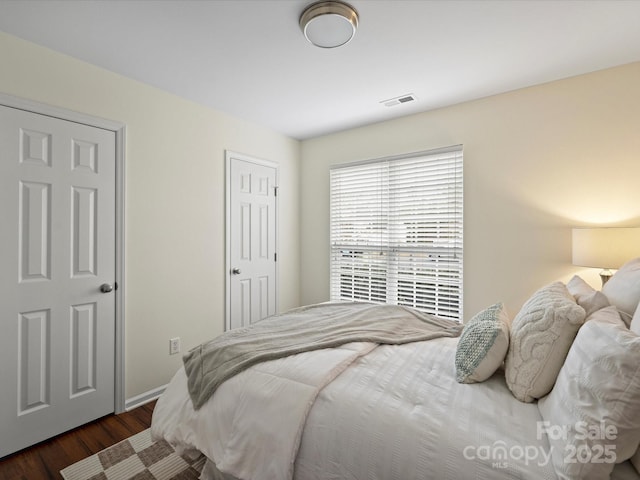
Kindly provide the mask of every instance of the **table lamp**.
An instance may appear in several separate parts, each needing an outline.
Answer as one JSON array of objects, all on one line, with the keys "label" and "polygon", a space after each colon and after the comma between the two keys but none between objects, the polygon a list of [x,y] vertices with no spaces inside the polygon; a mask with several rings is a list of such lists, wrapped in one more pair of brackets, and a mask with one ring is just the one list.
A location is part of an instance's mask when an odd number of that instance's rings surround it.
[{"label": "table lamp", "polygon": [[600,228],[572,228],[572,263],[578,266],[602,268],[600,275],[603,286],[613,274],[610,269],[618,269],[626,262],[640,254],[640,227],[624,227],[620,228],[602,227]]}]

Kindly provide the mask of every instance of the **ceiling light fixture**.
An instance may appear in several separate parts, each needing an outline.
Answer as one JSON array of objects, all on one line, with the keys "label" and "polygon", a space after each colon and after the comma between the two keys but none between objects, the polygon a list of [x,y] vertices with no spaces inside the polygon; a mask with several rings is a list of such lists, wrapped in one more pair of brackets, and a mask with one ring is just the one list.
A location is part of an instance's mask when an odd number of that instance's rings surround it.
[{"label": "ceiling light fixture", "polygon": [[347,43],[352,39],[358,26],[358,14],[356,10],[348,4],[338,1],[322,1],[310,5],[304,10],[299,20],[300,27],[308,41],[317,46],[323,48],[333,48],[338,47]]}]

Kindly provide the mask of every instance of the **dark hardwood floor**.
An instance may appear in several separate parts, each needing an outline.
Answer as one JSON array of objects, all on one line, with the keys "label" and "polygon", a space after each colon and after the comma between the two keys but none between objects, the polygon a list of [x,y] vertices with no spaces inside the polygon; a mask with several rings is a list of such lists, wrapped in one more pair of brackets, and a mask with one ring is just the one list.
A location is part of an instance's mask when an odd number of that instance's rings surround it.
[{"label": "dark hardwood floor", "polygon": [[68,466],[149,427],[155,402],[151,402],[128,412],[118,415],[110,415],[9,456],[0,459],[0,480],[35,480],[62,479],[59,471]]}]

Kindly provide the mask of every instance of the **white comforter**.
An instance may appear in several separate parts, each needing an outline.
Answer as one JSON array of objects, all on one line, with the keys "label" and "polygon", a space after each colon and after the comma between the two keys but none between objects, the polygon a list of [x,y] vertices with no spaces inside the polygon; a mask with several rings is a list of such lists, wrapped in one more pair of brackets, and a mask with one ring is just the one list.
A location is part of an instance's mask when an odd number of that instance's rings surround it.
[{"label": "white comforter", "polygon": [[374,343],[357,342],[335,348],[312,351],[258,364],[225,381],[203,407],[194,412],[187,390],[187,380],[184,368],[180,369],[155,407],[152,425],[152,437],[165,439],[177,447],[178,451],[199,450],[214,462],[219,470],[243,480],[293,479],[293,468],[306,418],[319,391],[335,378],[357,358],[376,348]]},{"label": "white comforter", "polygon": [[[198,412],[192,409],[183,368],[178,372],[155,407],[152,428],[154,438],[163,437],[182,450],[197,449],[206,454],[222,471],[244,480],[296,480],[555,479],[556,475],[548,457],[549,445],[545,435],[538,432],[538,422],[542,420],[536,405],[521,403],[510,394],[500,373],[481,384],[463,385],[455,382],[454,359],[457,339],[441,338],[397,346],[376,346],[365,343],[351,343],[342,348],[305,353],[257,365],[225,382]],[[637,478],[628,463],[616,469],[616,478]]]}]

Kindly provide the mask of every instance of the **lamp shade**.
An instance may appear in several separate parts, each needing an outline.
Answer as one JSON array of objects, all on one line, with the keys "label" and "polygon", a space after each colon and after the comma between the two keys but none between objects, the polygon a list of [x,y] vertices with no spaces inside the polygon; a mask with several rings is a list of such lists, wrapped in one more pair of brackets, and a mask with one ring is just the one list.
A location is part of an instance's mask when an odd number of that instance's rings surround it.
[{"label": "lamp shade", "polygon": [[580,266],[608,269],[617,269],[631,259],[640,255],[640,228],[606,228],[572,228],[572,264]]}]

